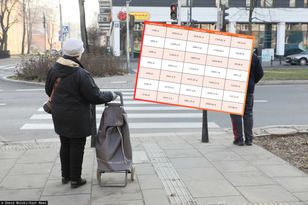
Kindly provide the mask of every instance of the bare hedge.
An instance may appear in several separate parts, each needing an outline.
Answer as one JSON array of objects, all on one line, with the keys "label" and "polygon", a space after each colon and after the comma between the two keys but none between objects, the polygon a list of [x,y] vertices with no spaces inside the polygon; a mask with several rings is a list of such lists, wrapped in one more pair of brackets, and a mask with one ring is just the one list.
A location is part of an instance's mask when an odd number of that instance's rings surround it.
[{"label": "bare hedge", "polygon": [[[46,80],[46,76],[48,71],[55,63],[59,56],[43,55],[38,54],[28,57],[24,58],[18,66],[18,69],[15,71],[17,80],[18,79],[30,81],[44,82]],[[95,77],[101,77],[117,75],[122,75],[128,72],[124,69],[124,65],[123,61],[120,57],[116,57],[107,55],[97,54],[93,54],[84,54],[81,61],[84,67]]]}]

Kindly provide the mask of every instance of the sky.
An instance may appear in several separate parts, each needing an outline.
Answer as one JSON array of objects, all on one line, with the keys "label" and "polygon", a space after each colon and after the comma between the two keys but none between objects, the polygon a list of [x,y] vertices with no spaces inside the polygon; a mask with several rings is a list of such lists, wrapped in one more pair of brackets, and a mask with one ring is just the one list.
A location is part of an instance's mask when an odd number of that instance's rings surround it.
[{"label": "sky", "polygon": [[[62,8],[63,23],[67,24],[71,23],[72,24],[78,23],[79,25],[79,9],[78,0],[61,0]],[[88,26],[93,24],[94,20],[96,21],[99,8],[98,0],[85,0],[85,4],[86,20]],[[51,0],[53,1],[55,0]]]}]

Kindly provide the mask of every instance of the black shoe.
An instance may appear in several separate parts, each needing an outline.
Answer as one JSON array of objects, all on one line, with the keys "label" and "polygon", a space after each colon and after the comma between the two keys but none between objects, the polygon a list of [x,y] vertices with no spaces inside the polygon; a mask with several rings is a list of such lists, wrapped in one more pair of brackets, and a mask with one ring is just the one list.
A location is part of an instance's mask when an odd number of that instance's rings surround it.
[{"label": "black shoe", "polygon": [[252,140],[246,140],[245,143],[245,145],[250,146],[252,146]]},{"label": "black shoe", "polygon": [[85,184],[86,184],[87,181],[84,179],[81,178],[77,181],[71,181],[71,188],[77,188]]},{"label": "black shoe", "polygon": [[239,139],[235,140],[234,139],[233,144],[240,146],[243,146],[244,144],[243,140],[237,140]]},{"label": "black shoe", "polygon": [[62,177],[62,184],[65,184],[69,183],[70,179],[68,178]]}]

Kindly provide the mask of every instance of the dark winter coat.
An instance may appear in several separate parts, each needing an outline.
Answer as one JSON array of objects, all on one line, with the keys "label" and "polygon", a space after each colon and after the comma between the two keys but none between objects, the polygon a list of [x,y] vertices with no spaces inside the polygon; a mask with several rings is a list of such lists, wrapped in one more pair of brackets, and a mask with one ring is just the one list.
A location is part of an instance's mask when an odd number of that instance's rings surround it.
[{"label": "dark winter coat", "polygon": [[253,53],[252,58],[250,72],[248,87],[247,93],[254,93],[255,85],[257,83],[260,81],[264,74],[262,66],[260,61],[256,55],[254,54]]},{"label": "dark winter coat", "polygon": [[71,138],[86,137],[91,134],[91,123],[90,104],[102,104],[111,101],[113,97],[111,92],[101,92],[88,72],[85,70],[77,59],[68,57],[60,57],[53,67],[48,71],[45,87],[46,94],[50,97],[55,80],[60,77],[61,80],[53,95],[51,104],[52,108],[52,115],[55,131],[59,135]]}]

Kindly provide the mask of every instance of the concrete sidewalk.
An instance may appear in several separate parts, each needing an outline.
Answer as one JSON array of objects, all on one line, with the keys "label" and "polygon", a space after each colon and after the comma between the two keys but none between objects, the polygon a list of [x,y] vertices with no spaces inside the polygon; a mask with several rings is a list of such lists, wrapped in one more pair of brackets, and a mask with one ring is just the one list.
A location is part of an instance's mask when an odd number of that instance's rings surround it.
[{"label": "concrete sidewalk", "polygon": [[[152,205],[185,204],[308,204],[308,175],[271,153],[256,145],[240,147],[233,145],[231,132],[221,129],[210,129],[210,143],[200,143],[200,135],[187,135],[171,134],[167,136],[139,137],[131,137],[134,155],[134,165],[136,169],[136,177],[135,181],[128,180],[128,187],[122,188],[99,187],[96,175],[97,164],[94,149],[90,148],[88,142],[86,146],[82,175],[87,179],[88,184],[76,189],[71,189],[69,185],[61,185],[59,150],[59,140],[42,140],[34,142],[23,142],[18,144],[0,145],[0,200],[47,200],[50,205],[83,205],[130,204],[137,205],[141,204]],[[102,179],[107,182],[118,182],[123,180],[123,174],[103,174]],[[271,128],[257,130],[269,133],[278,129]],[[291,128],[307,130],[307,126]]]}]

